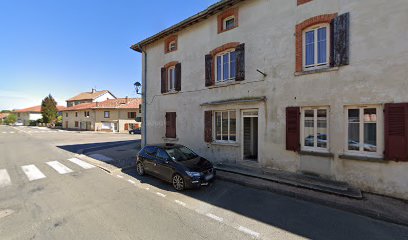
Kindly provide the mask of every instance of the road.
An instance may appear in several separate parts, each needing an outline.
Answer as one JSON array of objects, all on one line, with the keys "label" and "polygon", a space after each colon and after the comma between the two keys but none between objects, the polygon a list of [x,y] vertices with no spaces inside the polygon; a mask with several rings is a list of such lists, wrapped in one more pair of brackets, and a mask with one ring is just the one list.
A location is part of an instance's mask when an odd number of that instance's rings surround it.
[{"label": "road", "polygon": [[178,239],[364,239],[408,239],[408,228],[341,211],[316,204],[295,199],[222,181],[216,181],[213,185],[197,190],[186,191],[181,193],[173,191],[168,184],[148,176],[140,177],[132,170],[110,174],[96,167],[90,166],[80,159],[74,159],[77,155],[67,146],[106,142],[129,141],[134,140],[135,136],[116,134],[105,134],[66,132],[39,130],[29,130],[23,127],[0,126],[0,239]]}]

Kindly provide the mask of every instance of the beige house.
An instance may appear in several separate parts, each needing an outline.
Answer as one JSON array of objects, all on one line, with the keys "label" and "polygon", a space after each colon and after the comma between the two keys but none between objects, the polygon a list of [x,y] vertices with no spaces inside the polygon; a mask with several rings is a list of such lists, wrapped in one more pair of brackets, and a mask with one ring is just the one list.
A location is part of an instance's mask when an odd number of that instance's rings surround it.
[{"label": "beige house", "polygon": [[77,95],[67,100],[66,99],[67,105],[67,107],[71,107],[79,104],[95,102],[101,102],[110,99],[116,99],[116,97],[111,93],[107,90],[97,91],[93,88],[91,92],[84,92]]},{"label": "beige house", "polygon": [[136,116],[139,112],[141,101],[141,99],[133,98],[119,98],[115,99],[110,99],[100,102],[83,103],[71,107],[67,107],[63,112],[63,129],[71,129],[93,131],[118,132],[127,132],[132,129],[141,127],[141,123],[136,121]]},{"label": "beige house", "polygon": [[277,0],[273,1],[253,0],[224,0],[201,12],[132,46],[134,50],[142,53],[143,104],[144,126],[142,139],[144,144],[163,142],[172,142],[186,145],[213,161],[278,169],[291,172],[310,173],[326,178],[347,182],[366,191],[408,199],[408,96],[407,92],[408,34],[406,30],[408,6],[405,0],[386,1],[380,0],[361,1],[353,0]]}]

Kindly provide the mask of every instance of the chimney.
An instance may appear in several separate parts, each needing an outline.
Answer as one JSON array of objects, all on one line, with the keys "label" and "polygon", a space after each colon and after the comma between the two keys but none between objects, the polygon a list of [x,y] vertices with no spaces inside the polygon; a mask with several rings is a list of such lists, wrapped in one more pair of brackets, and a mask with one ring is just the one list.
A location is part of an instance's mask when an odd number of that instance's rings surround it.
[{"label": "chimney", "polygon": [[92,88],[92,93],[95,93],[96,91],[96,89]]},{"label": "chimney", "polygon": [[98,102],[96,102],[96,107],[98,107]]},{"label": "chimney", "polygon": [[126,104],[128,104],[129,103],[128,98],[128,96],[126,96],[125,100],[126,98]]}]

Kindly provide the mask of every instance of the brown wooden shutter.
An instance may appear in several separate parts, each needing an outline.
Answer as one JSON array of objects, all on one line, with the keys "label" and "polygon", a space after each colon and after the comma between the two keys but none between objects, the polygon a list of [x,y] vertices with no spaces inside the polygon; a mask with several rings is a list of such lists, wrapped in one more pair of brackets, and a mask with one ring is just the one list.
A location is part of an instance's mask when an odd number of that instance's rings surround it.
[{"label": "brown wooden shutter", "polygon": [[245,43],[241,43],[243,44],[238,45],[235,50],[236,52],[236,76],[235,80],[237,81],[241,81],[245,80]]},{"label": "brown wooden shutter", "polygon": [[209,143],[212,142],[212,111],[205,111],[204,114],[204,138],[205,142]]},{"label": "brown wooden shutter", "polygon": [[205,86],[210,86],[214,85],[213,67],[213,57],[211,54],[207,54],[206,56],[205,54]]},{"label": "brown wooden shutter", "polygon": [[349,12],[344,14],[340,15],[334,19],[331,23],[331,34],[332,38],[331,43],[331,67],[347,65],[349,64],[349,55],[350,47],[349,49],[350,32],[349,27],[350,29],[350,16]]},{"label": "brown wooden shutter", "polygon": [[163,67],[162,69],[161,67],[161,93],[166,93],[167,91],[167,69]]},{"label": "brown wooden shutter", "polygon": [[396,104],[385,104],[384,115],[384,122],[385,152],[384,150],[385,159],[389,160],[404,161],[408,161],[408,103],[398,103]]},{"label": "brown wooden shutter", "polygon": [[166,138],[176,138],[176,112],[167,112],[165,118],[166,116]]},{"label": "brown wooden shutter", "polygon": [[127,122],[124,126],[124,130],[128,130],[129,128],[129,124]]},{"label": "brown wooden shutter", "polygon": [[132,118],[131,117],[131,115],[129,111],[128,113],[128,119]]},{"label": "brown wooden shutter", "polygon": [[181,91],[181,63],[177,63],[175,66],[175,79],[176,77],[175,86],[175,90],[177,91]]},{"label": "brown wooden shutter", "polygon": [[298,107],[287,107],[286,110],[286,150],[295,151],[297,151],[296,152],[300,150],[300,108]]}]

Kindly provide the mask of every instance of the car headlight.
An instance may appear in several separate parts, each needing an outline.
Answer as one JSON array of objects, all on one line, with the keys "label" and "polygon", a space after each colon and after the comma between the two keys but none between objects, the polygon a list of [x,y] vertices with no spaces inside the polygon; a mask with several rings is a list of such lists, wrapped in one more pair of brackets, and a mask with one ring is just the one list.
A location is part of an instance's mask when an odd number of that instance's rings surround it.
[{"label": "car headlight", "polygon": [[201,175],[201,173],[199,172],[194,172],[186,171],[186,174],[191,177],[200,177]]}]

